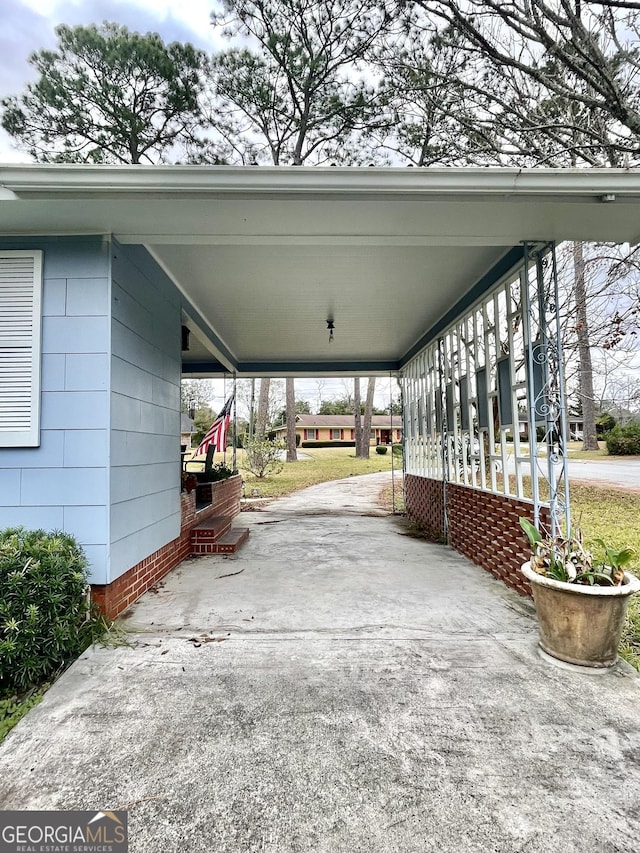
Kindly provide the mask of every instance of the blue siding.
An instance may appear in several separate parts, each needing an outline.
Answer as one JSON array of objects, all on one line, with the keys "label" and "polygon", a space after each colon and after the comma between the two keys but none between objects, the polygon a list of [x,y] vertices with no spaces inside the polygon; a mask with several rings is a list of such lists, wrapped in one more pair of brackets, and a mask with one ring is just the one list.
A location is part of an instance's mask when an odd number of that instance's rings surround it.
[{"label": "blue siding", "polygon": [[109,446],[108,437],[108,425],[106,422],[103,429],[84,430],[78,429],[66,431],[64,435],[64,466],[71,467],[81,465],[86,468],[104,467],[107,463]]},{"label": "blue siding", "polygon": [[141,247],[121,247],[101,238],[65,238],[0,239],[0,246],[5,249],[38,248],[44,251],[41,443],[38,448],[0,448],[0,526],[17,525],[67,530],[81,541],[90,562],[92,583],[110,583],[180,533],[179,473],[180,427],[179,401],[181,368],[181,299],[174,285]]},{"label": "blue siding", "polygon": [[29,507],[13,505],[0,508],[0,515],[2,519],[2,527],[17,527],[21,526],[30,529],[59,530],[64,529],[64,511],[62,507],[47,507],[35,506]]},{"label": "blue siding", "polygon": [[111,581],[180,534],[179,480],[181,342],[180,338],[181,308],[179,295],[173,284],[142,249],[115,245],[112,261],[111,378],[110,412],[111,422],[111,494],[110,525]]},{"label": "blue siding", "polygon": [[64,354],[47,354],[42,356],[41,368],[42,372],[42,386],[49,391],[61,391],[65,390],[66,357]]},{"label": "blue siding", "polygon": [[0,526],[17,525],[65,530],[75,535],[85,548],[91,567],[91,580],[100,584],[107,581],[108,551],[107,509],[108,503],[108,459],[107,450],[110,331],[109,322],[109,243],[98,237],[83,238],[0,239],[2,249],[36,248],[44,251],[43,326],[41,442],[39,447],[19,449],[0,448]]}]

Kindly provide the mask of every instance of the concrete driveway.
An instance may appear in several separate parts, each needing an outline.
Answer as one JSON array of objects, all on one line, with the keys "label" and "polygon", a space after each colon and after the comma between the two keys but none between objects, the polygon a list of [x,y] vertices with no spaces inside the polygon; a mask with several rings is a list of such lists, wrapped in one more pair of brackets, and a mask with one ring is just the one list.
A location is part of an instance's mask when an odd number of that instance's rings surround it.
[{"label": "concrete driveway", "polygon": [[543,853],[633,853],[640,837],[640,680],[624,665],[601,677],[564,671],[540,660],[536,651],[536,627],[527,602],[449,549],[412,538],[398,519],[380,516],[374,498],[386,474],[312,488],[238,520],[252,525],[250,541],[237,556],[189,559],[156,592],[147,594],[124,623],[133,634],[131,647],[93,649],[76,662],[0,747],[0,806],[5,809],[128,808],[132,852],[188,851],[214,853],[343,853],[397,851],[404,853]]}]

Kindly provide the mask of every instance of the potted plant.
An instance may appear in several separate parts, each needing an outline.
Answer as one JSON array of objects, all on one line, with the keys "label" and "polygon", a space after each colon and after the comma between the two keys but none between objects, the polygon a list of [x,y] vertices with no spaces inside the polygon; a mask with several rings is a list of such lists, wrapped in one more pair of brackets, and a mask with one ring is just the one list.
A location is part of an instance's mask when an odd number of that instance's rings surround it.
[{"label": "potted plant", "polygon": [[640,590],[640,581],[624,569],[636,556],[632,548],[615,549],[601,540],[596,540],[599,553],[595,555],[584,547],[580,530],[572,537],[544,538],[535,526],[526,518],[520,518],[520,524],[528,538],[533,552],[531,560],[522,566],[522,572],[531,584],[539,625],[541,649],[554,658],[586,667],[607,668],[614,665],[630,596]]},{"label": "potted plant", "polygon": [[181,491],[185,491],[190,494],[196,487],[198,482],[196,477],[194,474],[183,471],[181,474]]}]

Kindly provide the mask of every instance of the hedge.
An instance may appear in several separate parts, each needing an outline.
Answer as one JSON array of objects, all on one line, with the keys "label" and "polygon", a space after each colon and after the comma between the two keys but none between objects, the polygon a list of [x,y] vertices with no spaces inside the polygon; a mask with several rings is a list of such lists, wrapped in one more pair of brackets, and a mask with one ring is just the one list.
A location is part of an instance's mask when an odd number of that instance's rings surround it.
[{"label": "hedge", "polygon": [[337,447],[355,447],[355,441],[313,441],[310,440],[301,442],[301,447],[306,448],[314,448]]},{"label": "hedge", "polygon": [[640,455],[640,421],[632,421],[624,426],[616,425],[606,436],[606,444],[609,455]]},{"label": "hedge", "polygon": [[93,639],[94,622],[91,618],[91,607],[87,594],[87,561],[81,548],[72,536],[61,532],[29,531],[20,527],[0,530],[0,694],[4,695],[40,684],[81,653]]}]

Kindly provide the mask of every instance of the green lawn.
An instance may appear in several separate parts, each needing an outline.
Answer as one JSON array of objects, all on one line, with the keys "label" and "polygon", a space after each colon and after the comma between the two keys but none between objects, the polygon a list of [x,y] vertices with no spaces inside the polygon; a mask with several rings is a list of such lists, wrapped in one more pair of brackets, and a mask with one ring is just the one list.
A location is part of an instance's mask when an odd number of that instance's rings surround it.
[{"label": "green lawn", "polygon": [[[311,485],[352,476],[391,470],[392,460],[391,447],[385,455],[379,455],[372,447],[369,460],[357,459],[353,448],[323,448],[311,449],[303,448],[298,451],[302,454],[308,455],[311,459],[302,459],[294,463],[285,464],[282,472],[260,479],[250,474],[243,469],[244,456],[242,451],[238,451],[237,461],[238,467],[245,481],[246,496],[251,495],[252,490],[257,489],[261,497],[276,497],[286,495]],[[402,459],[396,456],[394,462],[396,469],[402,470]]]},{"label": "green lawn", "polygon": [[[594,539],[601,538],[617,547],[633,547],[636,552],[636,557],[629,569],[640,578],[640,494],[626,492],[620,489],[573,484],[571,490],[571,499],[573,524],[583,530],[585,542],[588,546],[595,547]],[[627,622],[620,651],[622,656],[640,671],[640,594],[631,598]]]},{"label": "green lawn", "polygon": [[589,460],[603,460],[608,458],[608,453],[605,441],[598,441],[599,450],[595,451],[582,451],[583,443],[580,441],[572,441],[567,444],[567,451],[568,449],[570,459]]}]

